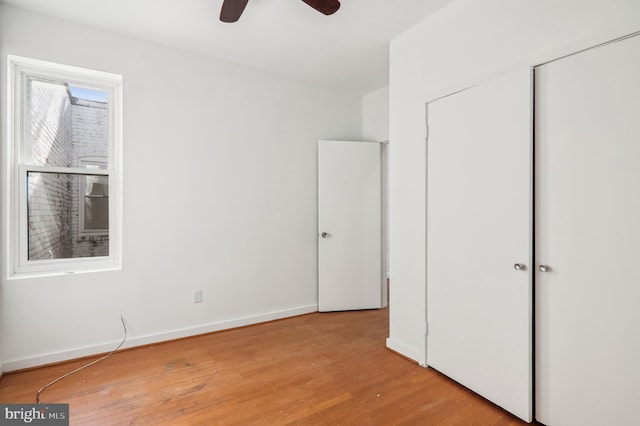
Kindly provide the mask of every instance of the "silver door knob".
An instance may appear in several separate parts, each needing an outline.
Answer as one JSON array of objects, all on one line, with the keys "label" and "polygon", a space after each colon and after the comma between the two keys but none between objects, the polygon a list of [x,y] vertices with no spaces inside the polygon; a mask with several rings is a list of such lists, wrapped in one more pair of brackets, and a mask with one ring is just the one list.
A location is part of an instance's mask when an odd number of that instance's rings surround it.
[{"label": "silver door knob", "polygon": [[514,269],[518,271],[522,271],[526,270],[526,265],[519,263],[517,263],[513,265]]},{"label": "silver door knob", "polygon": [[546,265],[539,265],[538,268],[539,271],[542,272],[548,272],[550,269],[550,267]]},{"label": "silver door knob", "polygon": [[330,235],[326,232],[322,232],[321,235],[322,238],[326,238]]}]

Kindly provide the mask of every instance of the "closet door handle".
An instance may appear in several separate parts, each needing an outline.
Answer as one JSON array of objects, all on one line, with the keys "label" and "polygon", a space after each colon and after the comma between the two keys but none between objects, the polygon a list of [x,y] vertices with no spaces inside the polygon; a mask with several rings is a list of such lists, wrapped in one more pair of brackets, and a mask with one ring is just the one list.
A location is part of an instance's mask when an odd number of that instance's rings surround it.
[{"label": "closet door handle", "polygon": [[519,263],[517,263],[513,266],[516,271],[522,271],[526,270],[526,265]]},{"label": "closet door handle", "polygon": [[549,266],[545,265],[539,265],[538,268],[539,271],[542,272],[549,272],[551,268]]}]

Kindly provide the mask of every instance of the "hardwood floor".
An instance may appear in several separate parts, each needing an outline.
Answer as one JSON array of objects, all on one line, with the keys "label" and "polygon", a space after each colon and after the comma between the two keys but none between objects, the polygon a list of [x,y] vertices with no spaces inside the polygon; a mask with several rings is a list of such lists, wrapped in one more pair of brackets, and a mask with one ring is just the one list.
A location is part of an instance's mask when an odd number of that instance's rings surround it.
[{"label": "hardwood floor", "polygon": [[[332,313],[318,313],[119,352],[104,361],[64,379],[41,394],[41,403],[70,403],[71,425],[350,425],[519,425],[526,424],[435,371],[422,368],[385,348],[388,318],[386,310]],[[88,361],[83,360],[16,373],[5,374],[0,383],[0,403],[33,403],[38,389],[55,378]]]}]

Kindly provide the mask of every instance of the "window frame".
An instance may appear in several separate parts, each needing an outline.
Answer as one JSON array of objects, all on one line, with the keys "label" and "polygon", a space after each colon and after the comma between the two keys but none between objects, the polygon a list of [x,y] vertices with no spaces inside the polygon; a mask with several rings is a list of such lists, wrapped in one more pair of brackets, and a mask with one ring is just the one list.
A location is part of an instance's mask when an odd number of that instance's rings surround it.
[{"label": "window frame", "polygon": [[[5,234],[7,238],[5,262],[8,279],[104,271],[121,269],[122,265],[122,75],[54,63],[12,55],[8,55],[7,109],[8,141],[5,154],[6,186]],[[27,176],[29,172],[57,173],[76,175],[107,175],[109,180],[109,256],[37,260],[28,260],[28,245]],[[31,152],[28,117],[24,112],[26,101],[26,82],[27,78],[33,78],[101,89],[108,93],[108,156],[106,169],[85,169],[78,167],[37,166],[30,163]]]}]

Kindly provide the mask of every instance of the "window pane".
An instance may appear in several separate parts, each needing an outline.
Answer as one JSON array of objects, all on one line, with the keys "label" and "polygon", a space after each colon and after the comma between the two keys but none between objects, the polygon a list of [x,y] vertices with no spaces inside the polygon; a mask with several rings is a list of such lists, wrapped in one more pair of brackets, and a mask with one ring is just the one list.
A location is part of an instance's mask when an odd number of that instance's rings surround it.
[{"label": "window pane", "polygon": [[47,173],[27,171],[28,195],[27,199],[28,207],[28,260],[56,259],[109,256],[109,237],[108,202],[109,198],[108,177],[101,175],[86,175],[59,173]]},{"label": "window pane", "polygon": [[26,106],[28,128],[26,130],[31,142],[26,161],[30,164],[63,167],[80,167],[80,158],[91,157],[108,159],[108,92],[85,87],[70,86],[65,83],[41,80],[30,77],[27,81],[27,97]]}]

